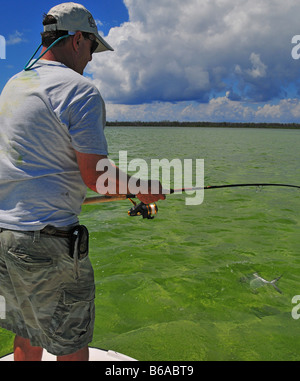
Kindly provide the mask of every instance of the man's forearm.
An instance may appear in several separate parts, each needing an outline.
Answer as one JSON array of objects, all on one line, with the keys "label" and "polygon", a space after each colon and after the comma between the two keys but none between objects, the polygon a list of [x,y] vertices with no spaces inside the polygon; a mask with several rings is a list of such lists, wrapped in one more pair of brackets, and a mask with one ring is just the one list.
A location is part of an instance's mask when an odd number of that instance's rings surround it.
[{"label": "man's forearm", "polygon": [[106,156],[87,154],[76,152],[77,160],[83,180],[90,189],[100,194],[110,196],[132,194],[136,194],[140,200],[146,203],[150,203],[165,198],[162,192],[162,188],[159,181],[143,180],[133,177],[122,171],[109,160]]}]

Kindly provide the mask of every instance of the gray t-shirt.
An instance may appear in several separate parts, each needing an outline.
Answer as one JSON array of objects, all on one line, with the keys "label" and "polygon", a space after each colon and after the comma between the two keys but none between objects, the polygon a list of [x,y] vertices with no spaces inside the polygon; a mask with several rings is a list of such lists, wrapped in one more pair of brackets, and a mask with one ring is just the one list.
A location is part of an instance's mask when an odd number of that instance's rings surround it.
[{"label": "gray t-shirt", "polygon": [[41,60],[28,72],[23,71],[12,78],[5,87],[0,97],[0,227],[15,230],[39,230],[49,224],[59,227],[67,226],[76,223],[81,210],[81,205],[85,197],[87,189],[81,177],[74,150],[84,153],[107,155],[107,143],[104,135],[105,119],[105,105],[97,88],[86,78],[60,63],[52,61]]}]

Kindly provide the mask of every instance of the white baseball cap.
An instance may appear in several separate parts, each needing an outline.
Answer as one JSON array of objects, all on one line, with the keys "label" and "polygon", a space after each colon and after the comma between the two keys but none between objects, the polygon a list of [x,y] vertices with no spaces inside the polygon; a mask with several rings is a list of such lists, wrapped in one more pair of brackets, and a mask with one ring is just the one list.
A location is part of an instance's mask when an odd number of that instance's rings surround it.
[{"label": "white baseball cap", "polygon": [[57,30],[62,31],[77,32],[75,31],[87,32],[95,35],[98,46],[94,53],[102,52],[108,50],[114,50],[99,34],[95,21],[92,15],[83,5],[72,2],[66,2],[68,3],[63,3],[51,8],[47,14],[53,16],[57,21],[57,23],[44,26],[44,32]]}]

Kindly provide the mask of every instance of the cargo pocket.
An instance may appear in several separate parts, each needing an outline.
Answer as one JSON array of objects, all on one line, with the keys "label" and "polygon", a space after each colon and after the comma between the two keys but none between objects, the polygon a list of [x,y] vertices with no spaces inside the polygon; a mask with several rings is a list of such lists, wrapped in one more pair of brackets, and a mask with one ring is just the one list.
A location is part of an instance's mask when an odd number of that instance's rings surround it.
[{"label": "cargo pocket", "polygon": [[14,249],[16,250],[8,250],[7,255],[7,259],[11,261],[16,265],[21,268],[25,270],[31,270],[29,271],[40,270],[41,268],[45,268],[51,266],[52,266],[53,262],[52,258],[50,258],[39,256],[32,255],[24,252],[20,250]]},{"label": "cargo pocket", "polygon": [[88,287],[75,290],[66,289],[62,290],[57,307],[52,317],[50,332],[52,336],[55,336],[59,341],[76,343],[87,336],[92,335],[93,331],[94,313],[95,286]]}]

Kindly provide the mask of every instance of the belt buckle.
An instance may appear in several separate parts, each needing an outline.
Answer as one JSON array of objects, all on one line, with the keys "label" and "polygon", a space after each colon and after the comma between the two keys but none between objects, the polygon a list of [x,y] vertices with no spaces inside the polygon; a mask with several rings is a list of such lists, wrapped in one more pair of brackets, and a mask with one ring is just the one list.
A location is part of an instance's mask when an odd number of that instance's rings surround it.
[{"label": "belt buckle", "polygon": [[51,225],[47,225],[44,229],[41,230],[41,233],[44,233],[49,235],[53,235],[57,232],[57,228]]}]

